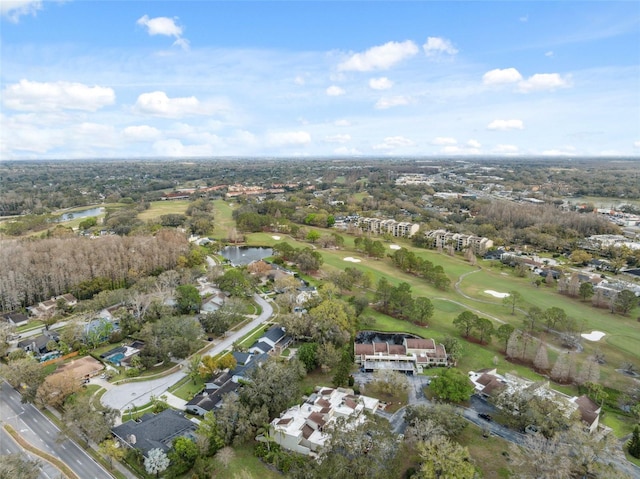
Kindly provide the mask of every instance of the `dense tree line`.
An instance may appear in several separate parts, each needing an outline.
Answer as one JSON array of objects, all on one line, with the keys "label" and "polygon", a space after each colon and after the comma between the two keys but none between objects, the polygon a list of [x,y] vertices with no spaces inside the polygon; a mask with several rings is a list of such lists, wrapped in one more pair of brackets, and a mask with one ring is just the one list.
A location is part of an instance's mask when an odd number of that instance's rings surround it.
[{"label": "dense tree line", "polygon": [[531,205],[505,201],[480,202],[478,213],[473,222],[476,226],[476,232],[482,236],[493,231],[492,239],[499,239],[499,243],[531,244],[550,251],[554,251],[564,248],[572,248],[576,241],[588,236],[600,234],[615,234],[619,232],[619,228],[603,218],[596,215],[585,214],[569,211],[563,211],[552,205]]},{"label": "dense tree line", "polygon": [[442,290],[446,290],[450,284],[450,280],[446,275],[441,265],[435,265],[430,261],[420,257],[404,248],[395,251],[390,256],[394,264],[405,272],[415,275],[422,278],[435,287]]},{"label": "dense tree line", "polygon": [[133,236],[129,237],[109,236],[92,239],[81,237],[27,241],[5,241],[0,249],[0,309],[7,311],[35,304],[40,301],[68,292],[82,294],[83,288],[96,281],[101,289],[108,285],[113,289],[127,285],[144,276],[157,272],[174,268],[178,263],[179,258],[188,252],[188,243],[183,234],[169,230],[162,230],[153,236]]}]

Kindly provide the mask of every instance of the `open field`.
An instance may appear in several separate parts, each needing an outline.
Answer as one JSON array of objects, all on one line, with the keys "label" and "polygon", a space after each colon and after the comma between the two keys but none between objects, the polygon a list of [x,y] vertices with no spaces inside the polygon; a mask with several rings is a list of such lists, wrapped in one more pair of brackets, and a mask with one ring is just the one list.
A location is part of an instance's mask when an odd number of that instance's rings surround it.
[{"label": "open field", "polygon": [[231,204],[223,200],[216,200],[213,202],[214,206],[214,228],[212,237],[216,238],[218,240],[226,241],[229,235],[230,230],[235,227],[235,222],[232,217],[233,210],[236,204],[235,202]]},{"label": "open field", "polygon": [[163,215],[172,214],[184,214],[189,204],[189,200],[172,200],[168,201],[155,201],[150,203],[150,208],[138,214],[138,218],[144,221],[156,219]]}]

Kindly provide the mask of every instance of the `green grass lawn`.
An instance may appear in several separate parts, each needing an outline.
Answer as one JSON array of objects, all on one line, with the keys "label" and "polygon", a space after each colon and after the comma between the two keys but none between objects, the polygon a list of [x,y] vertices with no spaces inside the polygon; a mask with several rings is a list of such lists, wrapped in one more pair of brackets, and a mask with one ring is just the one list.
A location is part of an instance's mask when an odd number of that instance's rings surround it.
[{"label": "green grass lawn", "polygon": [[164,201],[155,201],[150,203],[150,207],[146,210],[138,214],[138,218],[144,221],[156,219],[163,215],[172,214],[184,214],[190,202],[187,200],[168,200]]},{"label": "green grass lawn", "polygon": [[227,468],[221,466],[216,468],[215,475],[216,479],[234,479],[247,477],[249,478],[272,479],[281,479],[283,475],[269,467],[256,458],[253,453],[253,445],[248,445],[234,447],[235,456]]},{"label": "green grass lawn", "polygon": [[236,204],[227,202],[224,200],[216,200],[213,202],[214,206],[214,224],[213,237],[224,242],[228,238],[230,230],[236,226],[232,216],[233,210]]},{"label": "green grass lawn", "polygon": [[510,445],[508,442],[496,436],[483,437],[483,433],[480,427],[473,424],[469,424],[460,435],[459,440],[460,444],[467,447],[475,466],[482,471],[482,477],[487,478],[507,478],[511,477],[509,470],[509,463],[507,458],[503,453],[508,453]]},{"label": "green grass lawn", "polygon": [[633,418],[607,411],[605,413],[601,414],[600,423],[612,429],[616,437],[621,438],[632,433],[634,426],[638,423]]},{"label": "green grass lawn", "polygon": [[44,326],[44,322],[37,320],[29,320],[26,324],[16,327],[15,333],[18,334],[36,329],[38,329]]},{"label": "green grass lawn", "polygon": [[195,382],[191,378],[185,377],[176,384],[168,389],[171,393],[180,398],[187,401],[191,400],[195,395],[204,389],[204,381],[202,378],[198,377]]}]

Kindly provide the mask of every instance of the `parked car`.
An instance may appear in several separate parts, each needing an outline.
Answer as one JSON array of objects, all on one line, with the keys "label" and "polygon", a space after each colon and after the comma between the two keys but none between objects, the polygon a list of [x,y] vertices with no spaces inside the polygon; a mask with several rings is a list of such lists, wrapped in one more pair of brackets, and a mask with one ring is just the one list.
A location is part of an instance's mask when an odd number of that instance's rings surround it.
[{"label": "parked car", "polygon": [[478,416],[483,419],[487,421],[491,421],[492,419],[491,415],[484,413],[479,413]]}]

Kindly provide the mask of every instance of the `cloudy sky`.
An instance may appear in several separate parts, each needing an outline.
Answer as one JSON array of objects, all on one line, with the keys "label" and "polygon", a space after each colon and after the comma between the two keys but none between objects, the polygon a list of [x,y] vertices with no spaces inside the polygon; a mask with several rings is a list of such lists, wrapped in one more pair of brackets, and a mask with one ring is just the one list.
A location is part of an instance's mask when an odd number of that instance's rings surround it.
[{"label": "cloudy sky", "polygon": [[640,2],[412,1],[174,1],[0,0],[0,89],[1,93],[0,154],[1,159],[58,158],[256,156],[556,156],[609,155],[640,156]]}]

